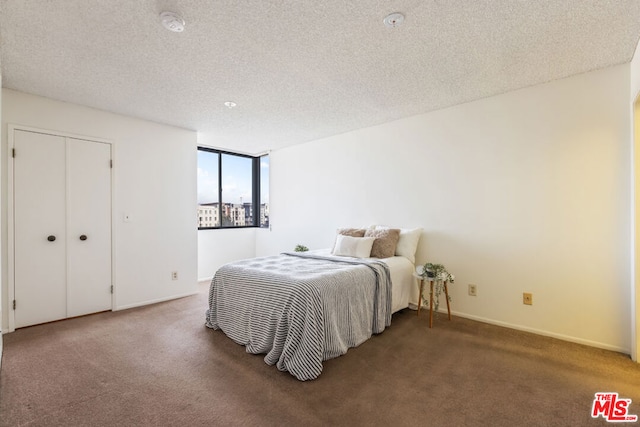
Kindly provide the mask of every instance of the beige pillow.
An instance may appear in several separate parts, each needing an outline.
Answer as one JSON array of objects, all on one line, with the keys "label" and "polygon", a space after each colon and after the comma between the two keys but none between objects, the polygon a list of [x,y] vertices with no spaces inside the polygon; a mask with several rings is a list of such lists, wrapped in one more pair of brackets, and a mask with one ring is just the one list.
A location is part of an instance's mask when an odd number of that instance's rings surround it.
[{"label": "beige pillow", "polygon": [[365,235],[366,229],[350,228],[340,228],[337,230],[337,234],[342,235],[354,237],[364,237]]},{"label": "beige pillow", "polygon": [[336,239],[334,239],[334,245],[333,243],[332,253],[333,251],[334,253],[337,242],[337,237],[341,235],[346,236],[354,237],[358,237],[360,238],[364,237],[366,229],[362,228],[363,229],[355,228],[338,228],[337,230]]},{"label": "beige pillow", "polygon": [[[405,257],[415,264],[415,255],[420,238],[423,230],[422,228],[408,229],[400,228],[400,235],[396,249],[395,255]],[[374,229],[388,229],[393,227],[376,225]]]},{"label": "beige pillow", "polygon": [[365,237],[374,237],[376,238],[373,244],[370,256],[378,258],[385,258],[394,257],[396,248],[400,234],[400,229],[367,229],[365,233]]}]

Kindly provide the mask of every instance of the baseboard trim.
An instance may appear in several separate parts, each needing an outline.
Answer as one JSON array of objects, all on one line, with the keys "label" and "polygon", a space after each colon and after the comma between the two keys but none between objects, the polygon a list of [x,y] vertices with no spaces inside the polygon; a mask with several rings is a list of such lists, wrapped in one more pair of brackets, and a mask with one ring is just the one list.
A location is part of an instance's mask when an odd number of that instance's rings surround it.
[{"label": "baseboard trim", "polygon": [[131,304],[127,304],[114,307],[113,311],[118,311],[133,308],[144,306],[157,303],[164,302],[172,300],[186,297],[195,295],[199,292],[195,291],[190,293],[181,294],[150,300],[135,303]]},{"label": "baseboard trim", "polygon": [[[451,314],[472,320],[508,328],[550,337],[566,341],[589,346],[626,354],[630,354],[630,349],[625,348],[590,340],[570,336],[551,332],[543,330],[491,319],[459,312],[453,311]],[[443,312],[441,308],[438,312]]]},{"label": "baseboard trim", "polygon": [[[480,322],[508,328],[550,337],[566,341],[589,346],[617,352],[625,354],[630,354],[630,349],[625,348],[590,340],[570,336],[510,323],[473,315],[451,310],[452,315],[461,317]],[[409,308],[413,310],[417,310],[417,305],[410,302]],[[439,307],[438,313],[447,313],[446,308]],[[423,305],[422,310],[427,310],[428,314],[429,307]]]}]

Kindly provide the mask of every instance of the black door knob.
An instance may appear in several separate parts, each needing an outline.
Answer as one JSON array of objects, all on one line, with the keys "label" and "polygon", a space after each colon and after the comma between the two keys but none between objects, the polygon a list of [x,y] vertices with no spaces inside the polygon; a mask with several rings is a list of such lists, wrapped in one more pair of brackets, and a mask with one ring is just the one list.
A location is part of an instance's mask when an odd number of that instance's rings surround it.
[{"label": "black door knob", "polygon": [[56,239],[57,238],[53,235],[49,235],[47,238],[48,241],[51,242],[55,241]]},{"label": "black door knob", "polygon": [[87,236],[83,234],[84,235],[82,235],[79,237],[81,241],[83,241],[87,240]]}]

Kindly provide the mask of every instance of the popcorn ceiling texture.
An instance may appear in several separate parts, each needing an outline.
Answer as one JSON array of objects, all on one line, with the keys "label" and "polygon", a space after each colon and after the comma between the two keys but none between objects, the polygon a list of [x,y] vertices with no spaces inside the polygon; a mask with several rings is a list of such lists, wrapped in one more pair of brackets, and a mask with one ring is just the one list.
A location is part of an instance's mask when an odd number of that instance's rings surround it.
[{"label": "popcorn ceiling texture", "polygon": [[[637,0],[493,1],[395,1],[369,0],[339,1],[191,0],[176,2],[161,0],[57,0],[1,0],[0,5],[1,64],[4,87],[202,132],[201,140],[217,147],[255,153],[338,134],[630,61],[640,34],[640,4]],[[178,11],[187,22],[184,33],[171,33],[160,26],[159,13],[165,10]],[[390,12],[401,12],[407,16],[403,25],[390,30],[381,22]],[[234,101],[239,106],[229,110],[223,102]]]}]

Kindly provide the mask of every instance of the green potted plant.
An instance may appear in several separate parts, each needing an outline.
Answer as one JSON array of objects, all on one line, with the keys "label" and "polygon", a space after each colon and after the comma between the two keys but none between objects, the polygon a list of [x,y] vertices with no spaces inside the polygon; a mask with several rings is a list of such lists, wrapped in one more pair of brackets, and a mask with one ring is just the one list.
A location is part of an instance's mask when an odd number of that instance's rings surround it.
[{"label": "green potted plant", "polygon": [[309,248],[303,245],[299,244],[294,248],[295,253],[296,252],[304,252],[309,251]]},{"label": "green potted plant", "polygon": [[[444,283],[454,283],[455,276],[447,271],[446,267],[442,264],[432,263],[428,262],[422,266],[418,266],[416,270],[417,274],[425,279],[434,280],[434,289],[433,302],[435,311],[437,312],[439,307],[439,298],[444,289]],[[428,296],[423,295],[422,300],[423,303],[428,306],[429,302]],[[447,297],[451,302],[451,296]]]}]

